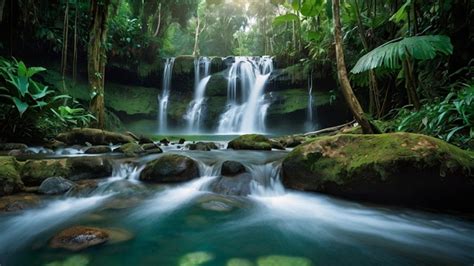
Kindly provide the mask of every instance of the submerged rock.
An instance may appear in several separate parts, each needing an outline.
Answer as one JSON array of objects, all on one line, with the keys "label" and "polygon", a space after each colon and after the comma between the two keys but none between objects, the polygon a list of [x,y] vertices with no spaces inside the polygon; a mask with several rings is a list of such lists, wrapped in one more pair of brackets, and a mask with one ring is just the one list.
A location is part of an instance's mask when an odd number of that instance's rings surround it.
[{"label": "submerged rock", "polygon": [[15,158],[10,156],[0,156],[0,196],[9,195],[23,190],[24,185],[21,179],[19,169],[19,165]]},{"label": "submerged rock", "polygon": [[69,257],[63,261],[54,261],[46,264],[45,266],[85,266],[89,265],[90,261],[90,258],[86,256],[82,255],[76,255]]},{"label": "submerged rock", "polygon": [[110,147],[111,146],[99,145],[97,146],[93,146],[86,149],[85,152],[87,154],[97,154],[108,153],[112,151]]},{"label": "submerged rock", "polygon": [[474,153],[462,150],[441,140],[423,135],[407,133],[392,133],[394,134],[360,135],[351,134],[322,137],[299,146],[286,157],[282,165],[283,183],[288,188],[326,193],[351,199],[371,201],[375,202],[439,208],[474,210],[474,206],[470,203],[474,200]]},{"label": "submerged rock", "polygon": [[227,195],[241,196],[245,196],[250,194],[250,186],[252,179],[251,174],[247,173],[243,173],[233,176],[222,176],[217,179],[211,186],[211,190],[216,193]]},{"label": "submerged rock", "polygon": [[210,261],[212,261],[215,257],[212,253],[202,251],[198,252],[189,253],[181,257],[179,261],[179,266],[195,266],[202,265],[209,262]]},{"label": "submerged rock", "polygon": [[93,145],[107,145],[111,143],[115,144],[119,144],[131,142],[134,140],[131,136],[114,132],[107,131],[98,129],[88,128],[75,128],[71,130],[71,131],[59,134],[56,139],[69,145],[79,144],[80,145],[85,145],[87,142]]},{"label": "submerged rock", "polygon": [[43,181],[40,186],[38,192],[42,194],[54,195],[55,194],[61,194],[65,193],[75,186],[75,183],[61,177],[50,177]]},{"label": "submerged rock", "polygon": [[226,161],[222,163],[221,172],[222,175],[227,176],[234,176],[241,173],[246,172],[246,169],[244,165],[239,162],[233,161]]},{"label": "submerged rock", "polygon": [[21,193],[19,194],[0,197],[0,211],[8,212],[12,212],[19,211],[31,208],[36,206],[40,203],[40,199],[37,195],[33,194]]},{"label": "submerged rock", "polygon": [[169,182],[178,182],[187,181],[199,177],[199,169],[197,163],[192,159],[186,156],[175,154],[167,154],[159,158],[148,163],[141,173],[140,176],[140,180],[150,182],[166,183]]},{"label": "submerged rock", "polygon": [[233,140],[228,143],[228,149],[241,150],[271,150],[272,148],[272,144],[270,140],[266,137],[262,135],[254,134],[246,134],[248,135],[243,135]]},{"label": "submerged rock", "polygon": [[186,147],[187,148],[190,150],[208,151],[212,150],[213,149],[218,149],[218,146],[213,142],[196,142],[198,143],[187,144]]},{"label": "submerged rock", "polygon": [[283,256],[281,255],[270,255],[272,256],[261,257],[257,259],[257,265],[260,266],[272,266],[276,265],[281,266],[311,266],[312,264],[310,260],[306,258],[302,257]]},{"label": "submerged rock", "polygon": [[214,200],[212,201],[205,202],[200,205],[203,209],[219,212],[227,212],[232,210],[233,208],[233,207],[223,202]]},{"label": "submerged rock", "polygon": [[91,227],[79,226],[75,226],[64,230],[60,232],[51,239],[49,245],[53,248],[60,248],[69,250],[73,251],[77,251],[85,249],[89,247],[99,245],[104,243],[109,240],[109,234],[104,230],[99,228]]},{"label": "submerged rock", "polygon": [[226,266],[255,266],[255,265],[252,261],[242,258],[232,258],[228,260]]}]

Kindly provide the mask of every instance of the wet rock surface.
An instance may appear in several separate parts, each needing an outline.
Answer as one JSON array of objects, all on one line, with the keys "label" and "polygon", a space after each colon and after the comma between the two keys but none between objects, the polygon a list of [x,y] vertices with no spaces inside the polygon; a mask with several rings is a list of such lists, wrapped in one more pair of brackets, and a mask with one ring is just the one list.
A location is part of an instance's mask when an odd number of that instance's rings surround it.
[{"label": "wet rock surface", "polygon": [[174,154],[167,154],[153,161],[149,162],[143,170],[140,175],[140,180],[148,182],[161,182],[165,183],[170,182],[178,182],[187,181],[199,177],[199,169],[197,163],[192,159],[186,156]]}]

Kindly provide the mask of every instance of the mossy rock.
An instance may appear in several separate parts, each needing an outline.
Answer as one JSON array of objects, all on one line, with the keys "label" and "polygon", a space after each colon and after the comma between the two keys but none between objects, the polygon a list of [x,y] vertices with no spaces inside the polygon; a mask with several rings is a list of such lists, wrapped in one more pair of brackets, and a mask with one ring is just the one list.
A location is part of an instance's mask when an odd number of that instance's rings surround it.
[{"label": "mossy rock", "polygon": [[[309,97],[307,89],[294,88],[296,89],[289,89],[280,91],[272,92],[272,98],[274,98],[274,102],[270,106],[268,110],[268,115],[286,114],[302,110],[306,110],[308,106]],[[326,105],[330,103],[330,96],[328,92],[313,91],[313,107],[321,106]]]},{"label": "mossy rock", "polygon": [[14,157],[8,156],[0,156],[0,196],[9,195],[23,190],[24,185],[20,177],[19,169],[19,165]]},{"label": "mossy rock", "polygon": [[60,133],[56,138],[56,139],[69,145],[77,145],[75,144],[83,145],[87,143],[94,145],[99,145],[120,144],[127,143],[133,141],[133,138],[127,135],[122,134],[98,129],[90,128],[75,128],[68,132]]},{"label": "mossy rock", "polygon": [[242,150],[271,150],[272,148],[272,144],[270,140],[266,137],[262,135],[254,134],[246,134],[248,135],[243,135],[229,142],[227,149]]},{"label": "mossy rock", "polygon": [[206,97],[221,96],[227,96],[227,89],[228,81],[226,77],[224,76],[222,72],[221,73],[217,73],[212,75],[206,87],[205,95]]},{"label": "mossy rock", "polygon": [[474,199],[474,153],[462,150],[441,140],[424,135],[408,133],[391,133],[389,134],[369,135],[345,134],[321,137],[299,146],[288,155],[283,162],[282,169],[283,176],[282,181],[287,188],[325,193],[352,199],[384,203],[431,207],[441,209],[453,209],[474,210],[472,203]]},{"label": "mossy rock", "polygon": [[42,160],[30,160],[26,161],[22,168],[21,175],[22,180],[26,186],[39,186],[42,182],[48,178],[53,177],[60,177],[58,176],[66,177],[70,175],[70,168],[67,162],[67,159],[46,159]]},{"label": "mossy rock", "polygon": [[194,61],[195,57],[193,56],[182,55],[175,58],[175,60],[173,68],[173,75],[193,74],[194,72]]},{"label": "mossy rock", "polygon": [[156,116],[157,110],[158,110],[157,95],[161,92],[155,88],[123,85],[117,84],[109,84],[105,87],[106,93],[105,101],[106,107],[115,111],[124,113],[128,115],[135,115]]},{"label": "mossy rock", "polygon": [[199,171],[198,164],[192,159],[186,156],[175,154],[166,154],[159,158],[148,163],[141,173],[140,176],[140,180],[148,182],[162,183],[179,182],[187,181],[195,178],[199,177]]},{"label": "mossy rock", "polygon": [[124,144],[116,151],[124,153],[127,156],[134,157],[132,156],[137,156],[140,154],[144,153],[145,151],[142,147],[142,146],[134,142],[132,142]]}]

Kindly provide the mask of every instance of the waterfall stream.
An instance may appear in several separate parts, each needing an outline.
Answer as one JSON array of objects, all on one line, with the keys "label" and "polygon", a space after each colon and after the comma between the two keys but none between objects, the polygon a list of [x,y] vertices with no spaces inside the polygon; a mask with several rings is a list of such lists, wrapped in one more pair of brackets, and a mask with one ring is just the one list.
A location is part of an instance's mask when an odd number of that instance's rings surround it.
[{"label": "waterfall stream", "polygon": [[159,133],[164,133],[168,131],[167,112],[168,105],[169,101],[169,97],[171,86],[172,75],[175,58],[166,58],[163,74],[162,91],[161,96],[158,96],[159,105],[158,116],[159,129]]}]

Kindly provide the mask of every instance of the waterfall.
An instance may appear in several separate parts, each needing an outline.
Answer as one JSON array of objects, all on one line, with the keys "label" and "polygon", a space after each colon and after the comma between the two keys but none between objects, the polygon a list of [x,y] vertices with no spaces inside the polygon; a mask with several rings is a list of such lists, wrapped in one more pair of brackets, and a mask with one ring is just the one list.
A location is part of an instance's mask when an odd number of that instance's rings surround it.
[{"label": "waterfall", "polygon": [[[205,98],[205,90],[208,83],[210,79],[210,67],[211,59],[207,57],[201,57],[195,59],[194,64],[194,73],[195,77],[194,92],[194,99],[190,102],[185,115],[184,116],[185,120],[187,120],[188,128],[189,132],[197,133],[201,130],[201,126],[202,120],[204,116]],[[201,78],[201,66],[203,67],[204,71]]]},{"label": "waterfall", "polygon": [[273,70],[273,62],[270,57],[264,56],[257,60],[250,57],[236,57],[234,62],[229,70],[227,92],[227,108],[225,113],[221,115],[218,128],[218,133],[242,133],[265,132],[265,119],[269,103],[265,102],[264,91],[266,83]]},{"label": "waterfall", "polygon": [[309,131],[314,130],[313,125],[313,98],[312,94],[313,86],[313,79],[312,72],[311,72],[309,77],[308,78],[308,96],[307,115],[306,130]]},{"label": "waterfall", "polygon": [[158,117],[159,129],[159,133],[164,133],[168,131],[167,118],[167,109],[169,101],[169,96],[171,85],[173,67],[175,58],[166,58],[165,65],[163,73],[162,92],[162,96],[158,96],[159,104],[159,112]]}]

